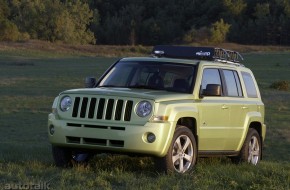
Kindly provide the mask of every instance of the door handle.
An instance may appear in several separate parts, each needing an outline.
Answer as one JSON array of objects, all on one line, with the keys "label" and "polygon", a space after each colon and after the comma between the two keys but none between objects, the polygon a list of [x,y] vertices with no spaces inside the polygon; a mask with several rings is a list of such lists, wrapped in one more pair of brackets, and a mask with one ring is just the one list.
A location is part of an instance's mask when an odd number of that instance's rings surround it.
[{"label": "door handle", "polygon": [[243,105],[242,109],[248,109],[248,107],[244,106]]},{"label": "door handle", "polygon": [[224,109],[228,109],[229,107],[225,105],[224,105],[220,108]]}]

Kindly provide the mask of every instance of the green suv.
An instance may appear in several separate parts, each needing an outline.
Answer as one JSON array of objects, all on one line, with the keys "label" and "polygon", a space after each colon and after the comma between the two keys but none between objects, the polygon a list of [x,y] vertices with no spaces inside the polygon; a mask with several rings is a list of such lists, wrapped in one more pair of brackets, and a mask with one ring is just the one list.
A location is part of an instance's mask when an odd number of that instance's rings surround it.
[{"label": "green suv", "polygon": [[70,166],[74,163],[86,162],[94,154],[111,152],[115,153],[153,156],[157,162],[156,166],[163,171],[171,171],[181,173],[189,171],[195,166],[198,157],[221,156],[227,156],[235,162],[246,162],[255,165],[262,159],[262,148],[266,132],[266,126],[264,122],[264,107],[258,87],[252,72],[247,68],[238,62],[243,59],[240,53],[219,48],[178,46],[154,46],[151,57],[122,58],[114,64],[97,80],[93,78],[86,78],[86,88],[69,90],[60,93],[55,99],[48,120],[48,132],[49,140],[52,145],[52,153],[56,165],[62,167]]}]

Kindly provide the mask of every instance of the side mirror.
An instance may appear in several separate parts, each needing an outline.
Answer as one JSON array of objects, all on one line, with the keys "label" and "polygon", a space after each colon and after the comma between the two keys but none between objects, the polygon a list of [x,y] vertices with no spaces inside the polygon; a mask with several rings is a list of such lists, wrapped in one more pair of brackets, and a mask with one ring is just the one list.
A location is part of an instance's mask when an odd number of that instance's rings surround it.
[{"label": "side mirror", "polygon": [[96,83],[96,79],[93,77],[86,77],[85,80],[85,88],[91,88],[95,87]]},{"label": "side mirror", "polygon": [[205,87],[207,88],[202,92],[202,95],[207,96],[221,96],[221,85],[217,84],[209,84]]}]

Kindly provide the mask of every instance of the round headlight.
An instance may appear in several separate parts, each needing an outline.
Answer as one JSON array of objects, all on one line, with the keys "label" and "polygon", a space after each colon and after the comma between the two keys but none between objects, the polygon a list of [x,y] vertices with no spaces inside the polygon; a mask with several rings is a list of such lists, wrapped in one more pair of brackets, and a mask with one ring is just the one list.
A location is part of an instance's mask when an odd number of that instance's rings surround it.
[{"label": "round headlight", "polygon": [[136,114],[141,117],[145,117],[149,115],[150,114],[152,110],[152,106],[150,102],[146,101],[142,101],[138,103],[136,111]]},{"label": "round headlight", "polygon": [[60,109],[64,112],[69,110],[72,104],[72,101],[70,97],[68,96],[64,96],[66,97],[63,97],[60,103]]}]

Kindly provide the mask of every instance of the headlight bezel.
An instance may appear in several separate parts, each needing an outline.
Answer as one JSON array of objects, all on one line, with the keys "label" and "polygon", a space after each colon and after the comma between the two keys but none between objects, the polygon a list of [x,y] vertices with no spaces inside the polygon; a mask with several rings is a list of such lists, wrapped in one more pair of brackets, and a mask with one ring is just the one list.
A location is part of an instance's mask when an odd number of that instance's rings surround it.
[{"label": "headlight bezel", "polygon": [[144,101],[140,101],[136,106],[135,112],[139,117],[143,118],[148,116],[152,113],[153,109],[153,108],[152,104],[148,101],[146,100],[142,100]]},{"label": "headlight bezel", "polygon": [[71,108],[72,104],[72,98],[70,96],[66,95],[67,96],[63,96],[60,101],[60,106],[59,104],[60,109],[62,112],[66,112]]}]

